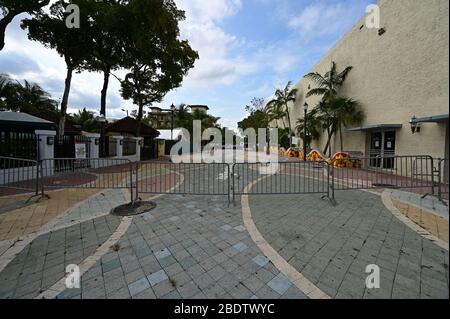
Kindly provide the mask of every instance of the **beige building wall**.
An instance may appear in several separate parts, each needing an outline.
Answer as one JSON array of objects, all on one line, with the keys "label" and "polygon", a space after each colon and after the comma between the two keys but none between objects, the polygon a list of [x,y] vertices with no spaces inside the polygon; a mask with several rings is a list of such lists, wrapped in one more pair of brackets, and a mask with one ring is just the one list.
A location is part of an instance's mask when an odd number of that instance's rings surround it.
[{"label": "beige building wall", "polygon": [[[396,155],[406,155],[427,154],[437,157],[443,157],[445,152],[447,124],[425,123],[421,125],[421,132],[412,135],[409,121],[414,114],[417,118],[449,113],[449,4],[448,0],[380,0],[381,27],[387,31],[380,36],[377,29],[366,29],[364,16],[310,71],[323,74],[329,70],[331,61],[336,61],[338,71],[342,71],[347,66],[354,66],[340,92],[343,95],[357,100],[361,105],[366,117],[363,125],[388,124],[403,124],[402,128],[396,130]],[[344,131],[344,151],[361,151],[367,156],[369,132],[348,132]],[[296,86],[299,90],[299,96],[295,104],[290,106],[293,128],[298,118],[303,117],[303,107],[308,86],[316,86],[303,78]],[[322,150],[326,142],[326,132],[320,140],[313,142],[313,146]],[[318,103],[319,97],[311,97],[306,100],[312,108]],[[336,136],[333,142],[333,152],[340,150],[339,140]]]}]

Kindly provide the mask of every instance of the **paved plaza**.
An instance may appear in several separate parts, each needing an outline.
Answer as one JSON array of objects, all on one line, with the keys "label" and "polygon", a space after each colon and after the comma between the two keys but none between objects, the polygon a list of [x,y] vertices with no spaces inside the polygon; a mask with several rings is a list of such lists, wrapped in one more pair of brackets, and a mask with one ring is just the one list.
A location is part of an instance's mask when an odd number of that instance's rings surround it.
[{"label": "paved plaza", "polygon": [[[448,236],[438,236],[446,225],[448,234],[448,211],[431,199],[422,206],[423,214],[435,215],[436,225],[435,230],[399,209],[408,205],[419,206],[423,204],[407,194],[386,191],[381,194],[355,190],[336,192],[337,205],[333,205],[320,194],[248,196],[236,196],[234,204],[229,204],[226,195],[190,195],[172,194],[157,196],[142,193],[143,200],[152,199],[158,205],[154,210],[132,217],[118,217],[110,214],[111,209],[130,200],[128,189],[90,190],[54,190],[50,199],[24,205],[23,197],[19,196],[16,204],[8,198],[0,211],[1,238],[0,245],[0,298],[116,299],[125,298],[192,298],[196,299],[215,298],[291,298],[295,299],[318,298],[448,298],[449,274]],[[178,187],[186,189],[186,184],[199,183],[202,189],[210,184],[204,178],[213,179],[217,183],[228,184],[223,172],[218,171],[213,174],[202,174],[199,180],[180,178]],[[81,278],[80,288],[65,288],[66,268],[69,264],[79,265]],[[379,289],[366,289],[366,266],[371,264],[379,266],[381,279]],[[78,194],[58,203],[59,194]],[[32,223],[34,211],[42,212],[39,221]],[[255,178],[244,182],[255,187],[259,181]]]}]

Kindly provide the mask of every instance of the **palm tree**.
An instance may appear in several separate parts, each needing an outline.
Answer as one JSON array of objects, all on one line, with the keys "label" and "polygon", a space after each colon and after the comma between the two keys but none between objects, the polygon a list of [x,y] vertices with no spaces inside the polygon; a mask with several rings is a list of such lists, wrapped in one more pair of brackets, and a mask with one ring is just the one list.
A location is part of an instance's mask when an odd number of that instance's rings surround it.
[{"label": "palm tree", "polygon": [[336,63],[333,61],[331,65],[331,69],[323,75],[322,75],[317,72],[308,73],[305,78],[309,79],[316,83],[317,87],[310,90],[305,96],[308,97],[315,95],[323,96],[323,98],[327,100],[336,96],[339,89],[343,84],[353,67],[351,66],[346,67],[342,72],[338,73]]},{"label": "palm tree", "polygon": [[278,120],[282,120],[283,127],[286,128],[286,125],[284,119],[286,117],[286,113],[284,109],[284,106],[278,103],[272,103],[270,106],[269,103],[266,107],[266,111],[269,117],[270,121],[276,120],[276,126],[278,129]]},{"label": "palm tree", "polygon": [[175,126],[179,128],[184,128],[188,130],[190,132],[192,132],[192,114],[189,112],[188,107],[186,104],[180,104],[177,109],[175,119]]},{"label": "palm tree", "polygon": [[361,122],[364,116],[362,112],[358,110],[358,103],[351,99],[344,97],[338,97],[338,91],[342,86],[353,67],[351,66],[346,67],[342,72],[338,72],[336,64],[333,60],[330,70],[323,75],[317,72],[308,73],[305,78],[312,80],[318,87],[309,90],[305,97],[316,96],[322,96],[322,99],[318,106],[318,117],[322,123],[323,129],[327,131],[328,137],[324,152],[325,154],[328,150],[331,157],[331,140],[333,135],[339,131],[340,137],[341,151],[343,150],[342,127],[347,125]]},{"label": "palm tree", "polygon": [[338,97],[330,101],[333,105],[333,109],[335,110],[336,118],[336,124],[339,131],[340,145],[340,150],[343,151],[344,149],[343,139],[342,132],[342,127],[347,127],[350,125],[361,124],[365,117],[364,112],[359,109],[359,103],[351,98],[342,97]]},{"label": "palm tree", "polygon": [[34,113],[40,111],[44,111],[57,112],[57,103],[51,97],[49,93],[44,90],[37,84],[25,80],[23,84],[18,81],[13,81],[6,75],[0,75],[0,102],[2,107],[10,110],[30,113]]},{"label": "palm tree", "polygon": [[292,148],[292,131],[290,118],[290,114],[288,105],[290,102],[294,103],[296,99],[298,90],[296,89],[291,89],[292,81],[289,81],[284,89],[277,89],[275,93],[275,99],[272,100],[267,104],[269,108],[281,108],[286,114],[288,123],[289,131],[289,137],[290,145]]},{"label": "palm tree", "polygon": [[37,84],[25,80],[24,84],[18,83],[18,89],[21,103],[20,108],[21,112],[50,111],[56,111],[57,103],[52,99],[50,94],[43,89]]},{"label": "palm tree", "polygon": [[321,120],[319,116],[319,111],[317,107],[307,114],[306,120],[306,125],[307,125],[306,129],[309,134],[305,139],[304,133],[305,123],[305,119],[303,118],[298,119],[296,129],[298,135],[308,146],[314,140],[318,139],[320,136]]},{"label": "palm tree", "polygon": [[7,107],[6,100],[10,97],[12,90],[11,79],[8,75],[4,74],[0,74],[0,108],[3,109],[7,109]]},{"label": "palm tree", "polygon": [[359,103],[352,99],[345,97],[340,97],[336,96],[327,100],[322,100],[319,104],[316,109],[318,113],[317,115],[318,121],[322,122],[322,128],[326,130],[328,135],[327,142],[323,153],[328,153],[331,158],[332,147],[331,142],[333,135],[339,132],[340,138],[340,150],[343,151],[343,145],[342,128],[352,124],[358,124],[362,122],[364,118],[364,113],[359,108]]},{"label": "palm tree", "polygon": [[71,116],[73,121],[75,125],[80,127],[83,131],[91,132],[98,131],[100,127],[99,127],[100,122],[96,121],[94,112],[90,111],[87,111],[85,107],[83,110],[79,110],[78,113],[74,114]]}]

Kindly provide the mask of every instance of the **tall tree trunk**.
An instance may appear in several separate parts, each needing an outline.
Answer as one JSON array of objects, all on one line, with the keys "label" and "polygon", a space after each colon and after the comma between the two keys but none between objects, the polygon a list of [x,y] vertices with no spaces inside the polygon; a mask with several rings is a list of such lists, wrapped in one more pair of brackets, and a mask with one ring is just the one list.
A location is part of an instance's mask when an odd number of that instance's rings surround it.
[{"label": "tall tree trunk", "polygon": [[329,145],[328,153],[328,157],[331,158],[333,150],[332,149],[332,139],[334,135],[336,132],[336,128],[334,127],[332,127],[331,131],[330,129]]},{"label": "tall tree trunk", "polygon": [[67,73],[65,81],[65,86],[63,98],[61,104],[60,116],[59,127],[59,136],[62,137],[64,136],[65,124],[65,119],[67,111],[68,101],[69,97],[72,78],[73,72],[73,67],[69,66],[67,68]]},{"label": "tall tree trunk", "polygon": [[7,26],[10,24],[16,15],[16,13],[10,12],[4,18],[0,20],[0,51],[2,51],[5,45],[5,35]]},{"label": "tall tree trunk", "polygon": [[330,146],[330,138],[331,140],[330,134],[330,130],[331,129],[327,128],[327,142],[323,151],[323,154],[326,154],[328,150],[328,149]]},{"label": "tall tree trunk", "polygon": [[136,133],[136,137],[140,137],[141,133],[141,124],[143,116],[143,108],[144,106],[141,98],[139,98],[138,105],[138,113],[136,118],[137,124]]},{"label": "tall tree trunk", "polygon": [[[104,78],[103,87],[101,93],[101,98],[100,115],[106,118],[106,104],[108,87],[109,83],[110,73],[110,69],[108,66],[104,71]],[[105,143],[105,124],[107,124],[103,121],[99,124],[101,124],[100,137],[100,150],[101,156],[106,156]]]},{"label": "tall tree trunk", "polygon": [[110,74],[111,70],[110,67],[108,67],[104,70],[103,75],[104,73],[104,78],[103,87],[101,93],[101,105],[100,114],[104,116],[106,116],[106,106],[107,94],[109,83]]},{"label": "tall tree trunk", "polygon": [[343,136],[342,129],[342,125],[339,126],[340,143],[340,150],[342,153],[344,148],[343,145]]},{"label": "tall tree trunk", "polygon": [[286,111],[288,122],[289,132],[289,136],[290,146],[292,149],[292,131],[291,126],[290,115],[287,103],[286,105]]}]

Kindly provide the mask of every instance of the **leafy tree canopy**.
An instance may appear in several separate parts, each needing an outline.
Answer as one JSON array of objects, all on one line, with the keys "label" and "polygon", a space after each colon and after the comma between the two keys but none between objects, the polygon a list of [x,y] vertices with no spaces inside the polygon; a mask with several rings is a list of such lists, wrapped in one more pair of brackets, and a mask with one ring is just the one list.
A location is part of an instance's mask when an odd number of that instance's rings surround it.
[{"label": "leafy tree canopy", "polygon": [[179,39],[179,32],[178,23],[184,19],[184,12],[177,9],[173,0],[131,0],[128,6],[128,15],[127,24],[123,27],[131,29],[122,31],[134,36],[127,49],[128,55],[125,64],[130,71],[122,82],[122,95],[124,99],[130,99],[138,106],[137,119],[142,120],[144,107],[149,106],[156,102],[160,102],[169,91],[181,85],[183,78],[194,65],[195,60],[198,59],[198,54],[189,45],[187,41]]},{"label": "leafy tree canopy", "polygon": [[4,47],[5,43],[4,43],[6,28],[12,21],[16,16],[22,13],[40,13],[43,7],[49,4],[50,0],[0,0],[0,15],[1,13],[0,22],[0,52]]}]

